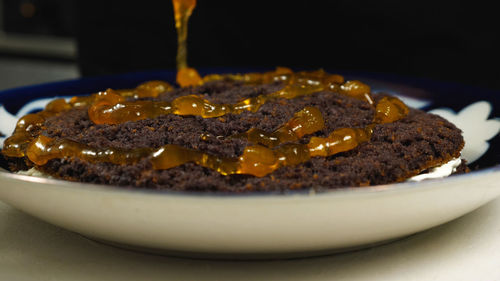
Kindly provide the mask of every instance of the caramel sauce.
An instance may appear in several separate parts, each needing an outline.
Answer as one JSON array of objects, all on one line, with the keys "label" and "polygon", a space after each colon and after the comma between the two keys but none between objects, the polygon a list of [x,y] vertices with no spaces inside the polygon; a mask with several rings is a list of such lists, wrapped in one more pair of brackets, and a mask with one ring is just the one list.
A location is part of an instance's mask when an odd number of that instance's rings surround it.
[{"label": "caramel sauce", "polygon": [[262,144],[256,144],[245,147],[243,154],[236,158],[225,158],[171,144],[166,145],[157,149],[143,148],[129,150],[113,148],[94,148],[84,144],[65,139],[56,140],[40,135],[27,146],[26,154],[31,161],[38,165],[44,165],[51,159],[70,157],[76,157],[89,162],[109,162],[115,164],[128,164],[135,163],[148,156],[154,169],[168,169],[188,163],[193,163],[216,171],[223,175],[238,174],[246,174],[261,177],[270,173],[283,166],[295,165],[306,162],[312,157],[318,156],[325,157],[350,150],[362,143],[370,140],[373,129],[376,124],[384,123],[390,120],[395,121],[405,117],[408,112],[406,107],[399,107],[402,103],[395,98],[384,97],[380,101],[375,108],[378,108],[374,117],[374,123],[364,128],[344,128],[336,129],[326,137],[312,137],[307,144],[291,143],[283,143],[300,139],[304,135],[316,132],[324,128],[324,121],[318,109],[314,107],[307,107],[297,113],[287,122],[272,133],[267,133],[260,130],[252,129],[238,137],[246,136],[251,142]]},{"label": "caramel sauce", "polygon": [[[304,136],[324,129],[324,120],[318,108],[309,106],[294,114],[292,118],[273,132],[268,132],[255,128],[231,137],[248,139],[253,145],[245,147],[243,154],[236,158],[225,158],[171,144],[156,149],[144,148],[130,150],[113,148],[95,148],[66,139],[55,140],[40,134],[46,118],[75,107],[88,107],[89,118],[96,124],[113,124],[156,117],[164,114],[197,115],[206,118],[218,117],[228,113],[239,113],[245,110],[256,111],[269,100],[280,98],[291,99],[324,90],[333,91],[366,101],[373,105],[369,87],[358,81],[344,81],[341,76],[328,74],[323,71],[293,73],[284,68],[279,68],[273,72],[230,75],[212,76],[205,80],[226,79],[238,80],[250,83],[269,83],[275,81],[281,81],[287,84],[280,90],[269,94],[247,99],[235,104],[213,104],[195,95],[182,96],[170,102],[165,102],[146,100],[128,100],[149,97],[157,97],[159,93],[171,89],[171,85],[158,81],[153,81],[142,84],[134,89],[108,90],[84,97],[74,97],[68,102],[62,99],[53,100],[42,112],[27,115],[20,119],[12,136],[6,140],[3,153],[11,157],[21,157],[26,156],[37,165],[45,165],[49,159],[76,157],[89,162],[109,162],[115,164],[131,164],[148,157],[154,169],[167,169],[191,162],[216,171],[224,175],[237,174],[245,174],[262,177],[283,166],[294,165],[306,162],[312,157],[326,157],[355,148],[361,143],[369,141],[375,125],[398,121],[408,114],[409,110],[399,99],[392,97],[384,97],[374,106],[375,112],[373,123],[364,128],[342,128],[334,130],[326,137],[312,137],[307,144],[294,143]],[[200,138],[207,140],[210,135],[202,134]]]},{"label": "caramel sauce", "polygon": [[97,99],[105,95],[109,92],[122,97],[124,102],[128,98],[138,99],[147,98],[155,98],[161,93],[169,91],[173,89],[172,85],[164,81],[157,80],[153,80],[142,83],[133,89],[121,89],[117,90],[109,89],[103,92],[99,92],[88,96],[75,96],[70,99],[68,103],[73,107],[83,107],[88,106],[94,104]]},{"label": "caramel sauce", "polygon": [[401,119],[401,116],[406,116],[409,112],[408,108],[402,101],[395,97],[383,97],[377,104],[375,108],[376,113],[373,122],[379,124],[391,123]]},{"label": "caramel sauce", "polygon": [[150,155],[153,150],[149,148],[142,148],[129,150],[114,148],[107,148],[103,149],[91,147],[85,144],[76,142],[68,139],[54,139],[40,134],[34,141],[30,143],[26,151],[27,157],[34,163],[38,165],[45,165],[49,160],[57,158],[74,157],[91,162],[109,162],[115,164],[131,164],[136,162],[141,159]]},{"label": "caramel sauce", "polygon": [[143,83],[139,85],[133,89],[122,89],[116,91],[123,97],[131,97],[135,99],[146,98],[155,98],[161,93],[173,90],[173,86],[164,81],[158,80],[148,81]]},{"label": "caramel sauce", "polygon": [[294,114],[294,116],[290,120],[276,130],[270,133],[260,129],[252,128],[244,133],[232,136],[238,138],[245,138],[255,144],[261,144],[267,147],[274,147],[286,142],[291,142],[299,140],[305,135],[312,134],[323,129],[325,125],[323,116],[322,115],[318,108],[309,106]]},{"label": "caramel sauce", "polygon": [[[309,161],[311,157],[326,157],[353,149],[362,143],[369,141],[376,125],[394,122],[403,118],[408,114],[409,110],[403,102],[393,97],[384,97],[375,105],[368,85],[356,80],[346,82],[342,76],[327,73],[322,70],[296,73],[287,68],[279,67],[274,71],[262,73],[232,74],[215,74],[206,76],[202,79],[196,70],[187,66],[187,50],[186,45],[188,20],[196,4],[196,0],[173,0],[176,26],[178,35],[177,74],[177,82],[181,87],[197,85],[210,81],[227,79],[250,84],[258,84],[280,82],[284,84],[283,88],[275,92],[243,100],[234,104],[215,104],[196,95],[189,95],[176,98],[171,102],[152,101],[143,98],[153,98],[173,88],[167,83],[160,81],[151,81],[140,85],[134,89],[108,90],[84,97],[74,97],[68,102],[62,99],[54,100],[41,112],[27,115],[20,119],[12,136],[5,141],[3,154],[10,157],[26,157],[37,165],[43,165],[52,159],[75,157],[90,162],[107,162],[119,165],[132,164],[147,158],[154,169],[168,169],[188,163],[193,163],[216,171],[223,175],[246,174],[261,177],[269,174],[281,167],[295,165]],[[126,149],[112,148],[96,148],[67,139],[53,139],[41,134],[46,119],[75,107],[88,107],[89,118],[96,124],[114,124],[157,117],[165,114],[194,115],[209,118],[219,117],[229,113],[238,114],[247,111],[256,112],[266,102],[276,99],[291,99],[315,93],[321,91],[330,91],[349,96],[366,102],[374,107],[375,111],[372,124],[362,128],[338,128],[325,137],[312,137],[307,144],[294,143],[306,135],[322,130],[325,126],[323,117],[317,108],[308,106],[297,113],[288,121],[271,133],[255,128],[231,137],[248,139],[253,145],[246,146],[241,156],[232,158],[221,157],[172,144],[168,144],[157,149],[149,148]],[[200,139],[207,140],[212,136],[202,132]]]},{"label": "caramel sauce", "polygon": [[38,132],[42,129],[46,118],[53,116],[60,112],[67,110],[72,107],[63,99],[56,99],[47,104],[44,110],[37,113],[29,114],[25,115],[17,122],[16,127],[12,135],[5,140],[2,152],[5,155],[9,157],[25,157],[25,152],[28,146],[33,140]]},{"label": "caramel sauce", "polygon": [[176,59],[177,63],[177,73],[176,82],[182,87],[199,85],[203,82],[197,71],[193,68],[188,67],[187,62],[187,43],[188,21],[196,5],[196,0],[173,0],[175,26],[177,31],[178,41],[177,55]]},{"label": "caramel sauce", "polygon": [[370,87],[359,81],[349,81],[345,82],[342,76],[319,71],[302,72],[294,73],[285,68],[278,68],[277,70],[260,74],[252,73],[245,75],[212,75],[205,81],[211,81],[215,79],[227,79],[238,80],[250,83],[270,83],[278,80],[286,84],[283,88],[275,92],[265,95],[261,95],[243,100],[234,104],[216,104],[196,95],[190,95],[178,97],[171,102],[143,101],[127,101],[117,91],[109,89],[105,92],[98,93],[94,98],[94,102],[89,109],[89,117],[95,124],[117,124],[125,122],[153,118],[166,114],[193,115],[208,118],[220,117],[227,114],[239,114],[245,111],[256,112],[263,105],[269,101],[281,98],[286,99],[291,99],[325,90],[336,92],[366,101],[373,105],[373,100],[370,94]]},{"label": "caramel sauce", "polygon": [[[76,96],[72,98],[67,102],[63,99],[57,99],[52,101],[46,106],[44,110],[37,113],[29,114],[23,117],[17,122],[16,127],[12,135],[5,140],[2,152],[5,155],[11,157],[24,157],[27,146],[34,140],[34,136],[42,129],[46,119],[59,113],[70,109],[74,107],[85,107],[91,105],[99,98],[106,95],[108,92],[101,92],[87,96]],[[114,92],[116,96],[123,100],[127,97],[137,98],[154,97],[158,96],[158,94],[172,89],[172,86],[166,82],[153,80],[141,84],[134,89],[124,89]]]},{"label": "caramel sauce", "polygon": [[200,85],[204,82],[203,81],[201,77],[195,69],[190,67],[186,67],[178,70],[176,77],[176,80],[178,84],[182,87],[195,86]]}]

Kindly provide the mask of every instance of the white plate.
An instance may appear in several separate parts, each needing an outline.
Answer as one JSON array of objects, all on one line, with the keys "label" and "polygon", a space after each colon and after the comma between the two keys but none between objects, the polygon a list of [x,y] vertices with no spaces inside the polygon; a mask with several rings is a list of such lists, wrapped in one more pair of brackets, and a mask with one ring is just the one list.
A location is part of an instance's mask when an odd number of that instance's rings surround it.
[{"label": "white plate", "polygon": [[274,195],[209,195],[131,190],[32,177],[0,172],[0,198],[10,205],[49,222],[93,238],[178,255],[253,258],[288,257],[314,255],[358,247],[389,240],[415,233],[452,220],[481,206],[500,195],[499,181],[500,169],[493,168],[474,173],[418,183],[405,183],[357,189],[336,190],[319,194]]},{"label": "white plate", "polygon": [[[233,195],[168,192],[149,190],[137,190],[70,182],[12,174],[0,170],[0,200],[41,219],[92,238],[122,246],[177,255],[200,256],[215,258],[264,258],[309,256],[345,250],[380,243],[412,234],[452,220],[481,206],[500,195],[500,167],[498,163],[498,137],[493,139],[500,128],[498,119],[488,119],[492,109],[498,110],[498,98],[484,91],[475,93],[476,100],[452,99],[445,93],[440,96],[447,103],[455,103],[453,109],[458,110],[468,106],[457,114],[450,110],[434,109],[464,130],[466,145],[463,154],[472,161],[482,156],[481,170],[444,179],[432,180],[417,183],[411,182],[362,188],[347,188],[318,193],[296,192],[288,194],[267,194]],[[116,81],[139,82],[119,76],[102,78],[98,84],[95,80],[78,80],[19,89],[0,93],[0,102],[7,106],[18,102],[18,97],[25,97],[25,103],[32,99],[73,93],[67,89],[78,89],[89,83],[94,85]],[[412,85],[408,80],[389,83],[385,80],[373,80],[371,84],[379,85],[385,90],[400,93],[417,93],[405,101],[419,106],[440,105],[431,89],[449,89],[440,84],[430,84],[424,87],[421,80]],[[0,132],[12,130],[14,117],[0,105]],[[39,99],[18,110],[24,115],[35,106],[42,106],[48,99]],[[147,78],[158,79],[158,77],[148,74]],[[458,96],[456,88],[452,88],[454,96]],[[491,98],[489,103],[484,98]]]}]

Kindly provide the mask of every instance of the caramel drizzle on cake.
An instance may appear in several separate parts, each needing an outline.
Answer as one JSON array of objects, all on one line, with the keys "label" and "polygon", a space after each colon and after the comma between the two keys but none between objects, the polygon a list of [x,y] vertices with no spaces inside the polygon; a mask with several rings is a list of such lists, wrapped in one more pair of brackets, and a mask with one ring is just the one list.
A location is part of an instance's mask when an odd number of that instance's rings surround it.
[{"label": "caramel drizzle on cake", "polygon": [[329,74],[321,70],[295,73],[289,69],[281,67],[274,71],[259,74],[255,73],[243,75],[212,75],[207,81],[218,79],[228,79],[245,81],[247,83],[268,83],[279,81],[285,84],[283,88],[275,92],[265,95],[261,95],[243,100],[234,104],[219,104],[213,103],[197,95],[190,95],[178,97],[171,102],[162,102],[145,100],[129,101],[122,95],[111,89],[96,94],[93,103],[88,110],[90,119],[97,124],[117,124],[129,121],[135,121],[152,118],[168,114],[199,116],[205,118],[220,117],[227,114],[239,114],[245,111],[256,112],[263,105],[269,101],[281,98],[286,99],[292,99],[325,90],[333,91],[366,101],[372,104],[373,100],[370,94],[370,87],[359,81],[352,81],[344,82],[343,76]]},{"label": "caramel drizzle on cake", "polygon": [[[9,157],[24,157],[27,147],[44,127],[44,123],[47,118],[54,116],[61,112],[69,110],[74,107],[85,107],[94,103],[99,96],[105,94],[105,91],[87,96],[76,96],[72,98],[67,102],[63,99],[56,99],[48,103],[44,110],[37,113],[29,114],[25,115],[17,122],[16,127],[11,137],[5,140],[2,153]],[[161,93],[171,90],[172,86],[166,82],[162,81],[153,80],[141,84],[134,89],[120,89],[115,92],[123,97],[139,98],[154,97]]]},{"label": "caramel drizzle on cake", "polygon": [[[74,97],[68,102],[58,99],[48,104],[44,111],[23,117],[17,124],[15,132],[5,143],[4,154],[13,157],[22,157],[26,155],[35,165],[43,165],[53,158],[76,157],[89,162],[110,162],[116,164],[131,164],[148,157],[154,169],[168,169],[190,162],[212,169],[224,175],[235,174],[246,174],[262,177],[283,166],[300,164],[309,161],[310,157],[320,156],[325,157],[353,149],[361,143],[369,141],[373,128],[377,124],[389,123],[399,120],[408,114],[408,108],[399,99],[392,97],[384,97],[375,106],[375,113],[373,123],[363,128],[343,128],[334,130],[326,137],[312,137],[307,144],[291,143],[300,139],[305,135],[312,134],[324,128],[324,118],[316,107],[306,107],[297,113],[287,122],[271,133],[253,128],[243,133],[231,137],[246,138],[255,145],[246,146],[242,155],[235,158],[226,158],[208,154],[204,152],[170,144],[158,148],[122,149],[112,148],[100,149],[66,139],[53,139],[40,134],[46,118],[78,106],[89,106],[89,115],[92,108],[101,102],[100,97],[108,95],[108,91],[85,97]],[[159,90],[168,88],[168,84],[154,81],[140,85],[137,89],[115,91],[114,95],[121,98],[125,96],[138,98],[157,96]],[[351,87],[346,87],[344,94],[354,92],[353,97],[362,97],[368,102],[372,101],[370,93],[359,94],[363,91],[352,91],[363,87]],[[302,94],[281,95],[280,98],[296,98]],[[289,87],[288,89],[304,89],[300,87]],[[152,104],[165,102],[146,101]],[[342,89],[341,85],[332,89]],[[282,93],[281,90],[270,94]],[[122,122],[128,121],[122,118]],[[145,102],[140,100],[134,102]]]},{"label": "caramel drizzle on cake", "polygon": [[[321,70],[295,73],[287,68],[279,67],[274,71],[262,73],[232,74],[221,75],[215,74],[206,76],[202,79],[196,70],[187,66],[187,22],[196,4],[196,0],[173,0],[176,26],[178,34],[177,75],[177,82],[181,87],[199,85],[205,82],[226,79],[253,84],[279,82],[284,84],[283,88],[275,92],[243,100],[235,104],[215,104],[196,95],[181,96],[171,102],[144,100],[142,98],[153,98],[172,89],[170,84],[160,81],[150,81],[142,84],[134,89],[108,90],[84,97],[73,97],[68,103],[63,99],[54,100],[41,112],[27,115],[20,119],[12,136],[5,141],[2,153],[10,157],[26,157],[37,165],[43,165],[52,159],[75,157],[91,162],[109,162],[115,164],[133,164],[143,159],[148,158],[154,169],[168,169],[188,163],[193,163],[216,171],[223,175],[238,174],[245,174],[262,177],[283,166],[295,165],[309,161],[311,157],[325,157],[353,149],[362,143],[370,140],[375,125],[394,122],[403,118],[408,114],[409,110],[403,102],[393,97],[384,97],[375,106],[368,86],[360,81],[345,81],[342,76],[327,73]],[[308,135],[324,129],[324,119],[318,108],[306,107],[298,112],[287,122],[271,133],[254,128],[231,137],[236,138],[246,138],[255,145],[246,146],[241,156],[233,158],[226,158],[171,144],[156,149],[150,148],[124,149],[114,148],[96,148],[67,139],[54,139],[41,134],[46,119],[75,107],[87,107],[90,120],[97,124],[115,124],[157,117],[165,114],[194,115],[209,118],[219,117],[228,114],[239,114],[245,111],[257,112],[263,104],[276,99],[292,99],[322,91],[331,91],[365,101],[376,109],[372,124],[362,128],[342,128],[334,130],[326,137],[312,137],[307,144],[293,143]]]},{"label": "caramel drizzle on cake", "polygon": [[[257,143],[262,143],[245,147],[243,154],[236,158],[226,158],[208,154],[201,151],[170,144],[154,149],[149,148],[127,149],[108,148],[104,149],[94,148],[84,144],[65,139],[54,139],[41,135],[28,145],[26,154],[31,161],[38,165],[43,165],[52,159],[68,157],[77,157],[83,160],[93,162],[110,162],[116,164],[130,164],[135,163],[144,158],[149,158],[154,169],[170,169],[190,162],[217,171],[223,175],[238,174],[246,174],[261,177],[266,175],[283,166],[300,164],[309,161],[310,157],[319,156],[326,157],[341,152],[351,150],[363,142],[369,141],[375,124],[392,122],[403,118],[407,113],[407,109],[398,99],[385,97],[377,104],[374,123],[362,128],[343,128],[335,130],[327,137],[312,137],[308,144],[289,143],[289,141],[300,139],[304,135],[313,133],[324,128],[324,120],[319,110],[314,107],[307,107],[296,113],[293,118],[272,133],[268,134],[257,134],[249,138],[255,131],[251,129],[238,137],[245,136]],[[266,147],[266,143],[271,147]]]}]

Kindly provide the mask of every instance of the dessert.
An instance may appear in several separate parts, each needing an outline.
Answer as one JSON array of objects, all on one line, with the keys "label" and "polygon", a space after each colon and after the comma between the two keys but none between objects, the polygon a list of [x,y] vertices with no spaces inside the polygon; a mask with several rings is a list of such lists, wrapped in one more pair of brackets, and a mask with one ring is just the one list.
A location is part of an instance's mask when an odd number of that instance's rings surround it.
[{"label": "dessert", "polygon": [[[342,187],[366,186],[404,181],[422,172],[458,158],[464,143],[459,129],[440,117],[407,107],[399,99],[382,94],[372,94],[368,86],[359,81],[347,81],[341,76],[320,71],[294,72],[286,68],[278,68],[266,73],[256,73],[206,76],[200,86],[175,88],[163,81],[149,81],[133,89],[106,90],[86,97],[75,97],[68,101],[60,99],[50,103],[44,111],[23,117],[12,136],[6,140],[2,153],[6,156],[13,171],[34,167],[53,177],[76,181],[160,189],[243,192],[250,191],[281,191],[312,188],[318,190]],[[463,162],[457,170],[462,171],[466,168]]]},{"label": "dessert", "polygon": [[[156,189],[240,192],[257,191],[284,191],[296,189],[311,189],[318,190],[345,187],[355,187],[400,182],[451,161],[451,171],[462,172],[466,170],[465,163],[457,160],[464,143],[459,129],[440,117],[409,108],[397,98],[382,94],[372,94],[369,86],[357,80],[345,81],[344,77],[321,70],[296,72],[284,67],[264,73],[226,74],[212,74],[202,78],[196,70],[187,66],[187,22],[196,4],[196,0],[174,0],[175,21],[178,32],[177,83],[182,87],[176,88],[163,81],[148,81],[132,89],[109,89],[87,96],[53,100],[43,111],[22,117],[12,135],[5,142],[2,153],[7,159],[12,171],[31,169],[29,173],[43,172],[53,177],[67,180]],[[420,176],[412,180],[418,180],[427,176]]]}]

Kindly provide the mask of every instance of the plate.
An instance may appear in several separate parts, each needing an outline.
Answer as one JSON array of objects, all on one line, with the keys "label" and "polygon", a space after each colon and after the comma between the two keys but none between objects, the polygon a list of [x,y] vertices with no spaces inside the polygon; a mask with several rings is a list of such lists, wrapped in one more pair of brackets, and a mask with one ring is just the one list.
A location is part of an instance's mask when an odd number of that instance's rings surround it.
[{"label": "plate", "polygon": [[[460,85],[399,76],[368,73],[343,73],[348,78],[360,79],[371,85],[374,91],[382,91],[398,95],[410,105],[442,115],[463,130],[466,143],[463,153],[464,158],[468,159],[473,172],[442,179],[358,188],[348,188],[315,193],[300,191],[283,194],[262,193],[239,195],[138,190],[71,182],[13,174],[0,170],[0,200],[41,219],[91,238],[123,247],[175,255],[217,258],[275,258],[312,256],[378,244],[422,231],[455,219],[487,203],[500,195],[500,168],[498,156],[500,152],[500,120],[493,117],[500,116],[499,92]],[[176,74],[170,70],[80,79],[7,90],[0,93],[0,132],[5,135],[11,132],[18,117],[42,107],[52,98],[92,93],[103,89],[132,87],[146,80],[161,79],[172,82]],[[202,72],[226,72],[220,69],[208,69]],[[231,69],[231,73],[243,71]]]}]

